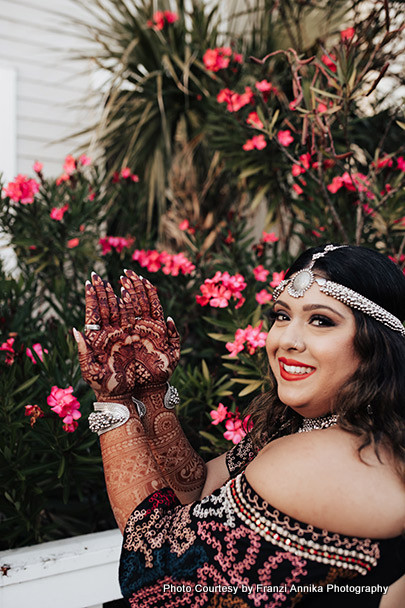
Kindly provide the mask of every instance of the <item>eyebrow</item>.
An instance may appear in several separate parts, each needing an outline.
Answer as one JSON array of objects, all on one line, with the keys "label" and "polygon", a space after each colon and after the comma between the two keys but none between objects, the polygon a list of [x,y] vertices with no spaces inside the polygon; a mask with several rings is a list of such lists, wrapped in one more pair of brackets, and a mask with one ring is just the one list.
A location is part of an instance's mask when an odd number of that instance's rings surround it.
[{"label": "eyebrow", "polygon": [[[310,311],[314,310],[325,309],[329,310],[343,319],[345,319],[345,317],[335,309],[326,305],[318,304],[314,303],[316,304],[304,305],[302,310],[306,311]],[[277,300],[278,301],[274,304],[279,304],[283,306],[289,310],[291,310],[291,307],[285,302],[281,300]]]}]

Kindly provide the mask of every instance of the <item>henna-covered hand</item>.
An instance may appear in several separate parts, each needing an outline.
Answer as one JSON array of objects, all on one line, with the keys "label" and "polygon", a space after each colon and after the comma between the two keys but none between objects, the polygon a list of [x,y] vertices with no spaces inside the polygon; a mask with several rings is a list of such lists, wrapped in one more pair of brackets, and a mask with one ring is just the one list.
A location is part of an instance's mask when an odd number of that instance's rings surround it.
[{"label": "henna-covered hand", "polygon": [[[79,360],[84,380],[92,387],[99,399],[120,398],[132,394],[136,387],[142,387],[148,385],[161,385],[169,379],[178,361],[180,352],[180,340],[173,321],[169,320],[166,326],[156,290],[150,283],[146,284],[134,273],[125,285],[129,288],[122,290],[123,300],[118,300],[109,282],[105,282],[93,272],[92,283],[86,282],[86,303],[85,324],[98,324],[101,330],[86,330],[84,335],[77,333]],[[134,312],[139,312],[143,317],[137,320]]]},{"label": "henna-covered hand", "polygon": [[173,321],[170,317],[165,321],[162,307],[155,287],[147,280],[140,277],[131,270],[125,270],[125,276],[121,276],[121,326],[126,333],[132,336],[136,360],[134,365],[135,369],[136,385],[140,388],[166,383],[172,374],[180,358],[180,339]]}]

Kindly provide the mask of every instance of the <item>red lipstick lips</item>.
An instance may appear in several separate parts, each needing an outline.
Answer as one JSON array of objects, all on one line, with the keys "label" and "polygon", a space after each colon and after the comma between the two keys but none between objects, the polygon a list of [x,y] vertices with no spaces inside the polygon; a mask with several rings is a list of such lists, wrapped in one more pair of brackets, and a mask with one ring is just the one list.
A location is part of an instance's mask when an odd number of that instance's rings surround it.
[{"label": "red lipstick lips", "polygon": [[[284,357],[280,357],[278,360],[279,362],[280,374],[282,378],[288,381],[296,381],[301,380],[307,378],[313,374],[316,370],[316,368],[303,363],[292,359],[288,359]],[[284,367],[284,365],[308,368],[311,368],[311,372],[300,374],[288,372]]]}]

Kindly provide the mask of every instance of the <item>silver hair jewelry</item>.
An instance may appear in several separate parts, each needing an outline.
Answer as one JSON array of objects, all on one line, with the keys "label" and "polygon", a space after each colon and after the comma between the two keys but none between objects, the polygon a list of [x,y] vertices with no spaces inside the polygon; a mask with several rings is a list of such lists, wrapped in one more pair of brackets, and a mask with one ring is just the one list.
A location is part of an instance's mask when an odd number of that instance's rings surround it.
[{"label": "silver hair jewelry", "polygon": [[89,427],[92,432],[97,432],[99,436],[106,432],[114,429],[126,423],[130,415],[129,409],[125,405],[113,402],[94,402],[94,409],[96,410],[89,415]]},{"label": "silver hair jewelry", "polygon": [[[169,410],[174,409],[180,402],[180,400],[177,388],[171,386],[169,382],[166,383],[168,387],[164,397],[164,407]],[[146,413],[146,407],[144,403],[140,400],[132,396],[132,401],[136,406],[139,417],[142,418]]]},{"label": "silver hair jewelry", "polygon": [[93,330],[97,331],[101,329],[101,326],[98,324],[86,324],[85,323],[84,328],[86,331]]},{"label": "silver hair jewelry", "polygon": [[307,290],[316,282],[321,292],[338,300],[348,306],[376,319],[391,329],[398,332],[405,337],[405,329],[401,321],[388,311],[359,293],[343,285],[318,276],[313,273],[312,269],[317,259],[332,251],[347,246],[345,245],[339,246],[327,245],[323,251],[313,255],[311,261],[307,267],[297,272],[290,278],[282,281],[274,290],[273,295],[273,300],[276,301],[286,287],[289,294],[294,298],[302,297]]},{"label": "silver hair jewelry", "polygon": [[303,421],[297,432],[299,433],[306,432],[310,432],[314,430],[320,430],[324,429],[329,428],[336,425],[338,420],[338,414],[331,414],[326,416],[313,418],[303,418]]}]

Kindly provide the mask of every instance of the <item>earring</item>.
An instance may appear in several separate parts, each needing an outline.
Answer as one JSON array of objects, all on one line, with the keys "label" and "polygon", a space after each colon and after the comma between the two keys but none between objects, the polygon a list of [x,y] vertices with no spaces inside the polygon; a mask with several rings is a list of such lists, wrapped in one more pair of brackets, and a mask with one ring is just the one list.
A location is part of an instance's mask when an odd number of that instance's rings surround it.
[{"label": "earring", "polygon": [[370,416],[373,414],[373,410],[371,404],[368,404],[366,408],[367,412]]}]

